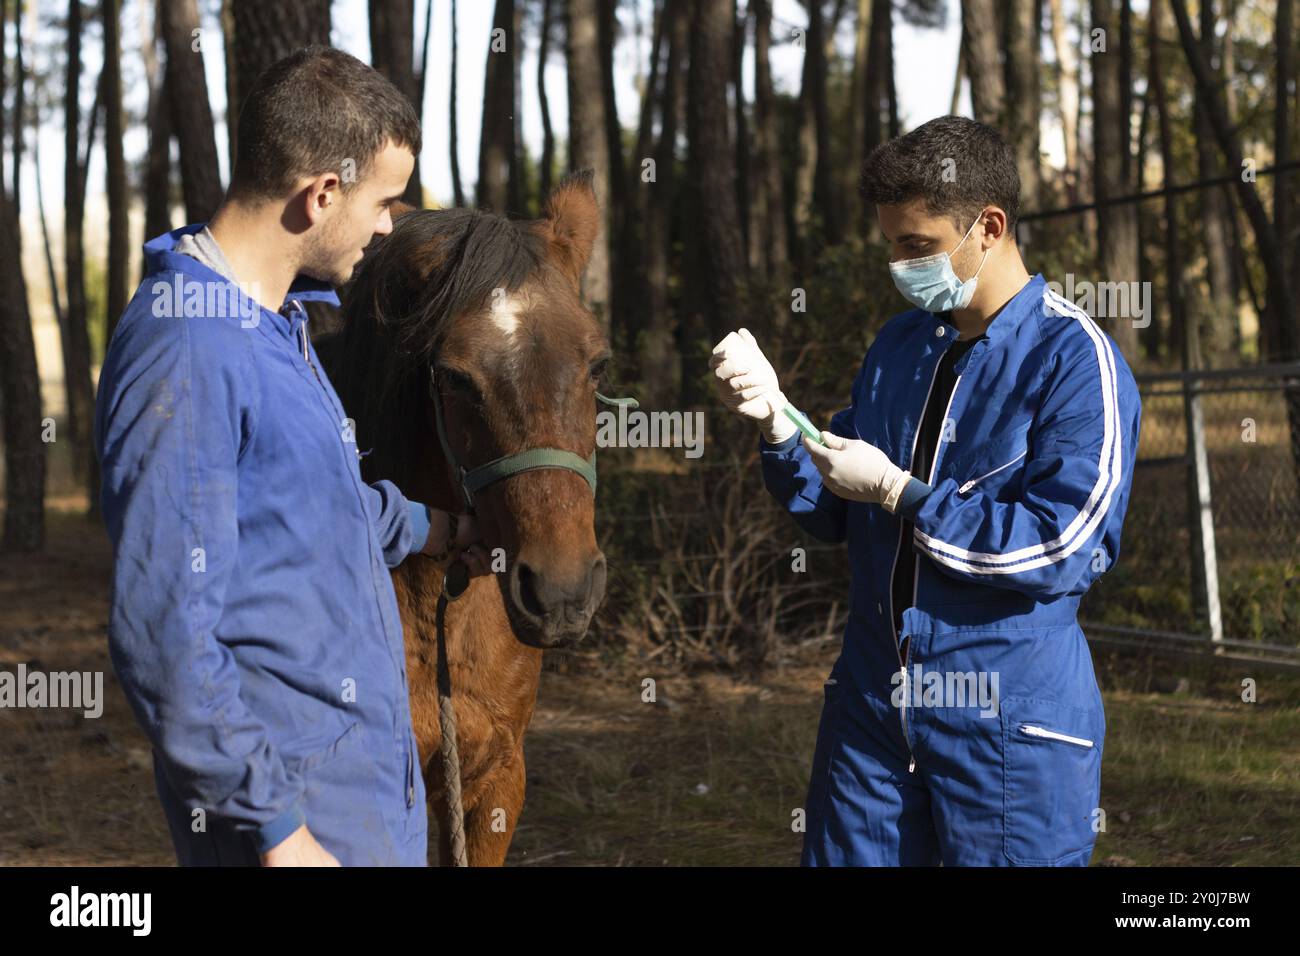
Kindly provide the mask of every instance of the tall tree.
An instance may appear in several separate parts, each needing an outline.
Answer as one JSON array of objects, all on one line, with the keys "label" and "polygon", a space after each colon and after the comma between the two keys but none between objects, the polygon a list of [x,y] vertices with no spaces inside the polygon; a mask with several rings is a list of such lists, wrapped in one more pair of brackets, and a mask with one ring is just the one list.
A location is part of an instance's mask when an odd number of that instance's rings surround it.
[{"label": "tall tree", "polygon": [[970,91],[974,118],[982,123],[1001,128],[1006,95],[1003,67],[1000,58],[998,20],[994,0],[961,0],[962,22],[962,42],[965,54],[966,73],[970,80]]},{"label": "tall tree", "polygon": [[[307,45],[330,45],[331,0],[231,0],[236,87],[233,101],[241,104],[261,73],[268,67],[285,56]],[[191,4],[191,0],[170,0],[177,3]]]},{"label": "tall tree", "polygon": [[[1118,36],[1115,0],[1091,0],[1093,38],[1091,58],[1093,83],[1093,160],[1095,197],[1097,202],[1098,273],[1108,282],[1136,282],[1138,277],[1137,219],[1132,203],[1109,203],[1111,199],[1129,194],[1131,186],[1124,178],[1122,152],[1129,147],[1128,129],[1130,118],[1121,114],[1120,61],[1113,43]],[[1116,317],[1108,329],[1124,354],[1131,362],[1137,359],[1137,330],[1131,317]]]},{"label": "tall tree", "polygon": [[[1234,176],[1233,181],[1240,202],[1254,232],[1259,258],[1265,270],[1267,289],[1263,320],[1271,326],[1271,334],[1265,338],[1267,349],[1265,357],[1273,361],[1294,360],[1299,354],[1297,346],[1300,342],[1300,307],[1295,302],[1291,279],[1286,271],[1279,238],[1252,181],[1243,176]],[[1170,0],[1184,52],[1203,100],[1227,168],[1234,171],[1245,169],[1239,138],[1229,122],[1226,110],[1213,85],[1213,75],[1188,17],[1185,0]],[[1288,388],[1286,395],[1292,456],[1300,471],[1300,391]]]},{"label": "tall tree", "polygon": [[1065,179],[1068,201],[1072,204],[1079,201],[1078,182],[1079,161],[1078,156],[1079,77],[1078,70],[1078,56],[1075,46],[1066,36],[1067,25],[1062,0],[1050,0],[1052,42],[1055,53],[1058,109],[1063,135],[1065,162]]},{"label": "tall tree", "polygon": [[[414,9],[412,1],[369,0],[369,17],[372,66],[381,73],[410,101],[418,116],[422,116],[422,87],[418,84],[414,64]],[[419,166],[417,161],[402,199],[408,204],[420,209],[424,205],[420,177]]]},{"label": "tall tree", "polygon": [[1005,10],[1007,39],[1005,62],[1006,100],[1004,125],[1006,134],[1015,154],[1021,185],[1022,201],[1031,208],[1040,208],[1041,181],[1039,153],[1040,144],[1039,121],[1040,104],[1038,40],[1039,30],[1035,20],[1036,0],[1008,0]]},{"label": "tall tree", "polygon": [[[755,16],[755,49],[754,60],[756,169],[755,185],[760,198],[755,221],[755,243],[765,256],[764,273],[777,282],[787,274],[789,262],[789,252],[777,113],[770,67],[772,13],[770,0],[753,0]],[[788,315],[788,309],[778,308],[776,315],[782,318]]]},{"label": "tall tree", "polygon": [[167,100],[166,85],[157,55],[157,45],[161,40],[161,14],[158,8],[161,0],[157,0],[153,5],[153,24],[144,33],[142,40],[142,53],[148,85],[148,102],[146,119],[148,138],[144,184],[145,212],[145,239],[151,239],[172,229],[171,217],[170,106]]},{"label": "tall tree", "polygon": [[[26,123],[26,69],[24,61],[25,52],[22,28],[24,5],[23,0],[15,0],[14,23],[15,50],[14,65],[14,93],[12,123],[12,159],[11,163],[12,185],[10,196],[15,220],[21,223],[21,190],[19,186],[19,174],[22,164]],[[22,246],[20,229],[15,238],[19,252]]]},{"label": "tall tree", "polygon": [[866,156],[868,115],[871,108],[868,100],[870,89],[869,76],[871,64],[869,60],[872,0],[856,0],[854,59],[851,77],[849,126],[849,148],[845,187],[845,195],[849,229],[866,234],[867,217],[855,186]]},{"label": "tall tree", "polygon": [[[640,92],[640,109],[635,141],[624,170],[615,170],[615,175],[622,174],[628,205],[624,227],[624,249],[619,252],[624,271],[618,282],[624,286],[625,310],[619,317],[622,323],[620,348],[628,354],[637,354],[638,337],[647,328],[650,304],[646,289],[650,253],[647,248],[652,204],[661,200],[661,193],[655,188],[659,172],[650,175],[655,162],[654,128],[656,115],[660,115],[665,76],[662,64],[668,45],[666,34],[672,4],[663,0],[656,0],[652,12],[652,36],[648,75],[640,74],[636,79]],[[639,40],[642,28],[637,20],[637,34]]]},{"label": "tall tree", "polygon": [[455,207],[464,207],[465,201],[460,172],[459,157],[458,112],[458,19],[457,0],[451,0],[451,44],[450,73],[449,128],[450,166],[453,190],[453,199]]},{"label": "tall tree", "polygon": [[822,0],[805,0],[808,22],[806,34],[799,108],[798,158],[795,173],[794,219],[799,247],[800,271],[806,274],[811,267],[811,227],[814,210],[821,216],[823,232],[829,242],[838,242],[842,237],[839,211],[833,197],[830,149],[830,118],[826,87],[828,52],[835,30],[826,30]]},{"label": "tall tree", "polygon": [[15,238],[19,228],[10,199],[0,194],[0,260],[7,264],[0,272],[0,404],[5,465],[5,518],[0,548],[6,551],[34,552],[44,545],[44,497],[47,443],[43,440],[43,424],[39,376],[25,281]]},{"label": "tall tree", "polygon": [[867,108],[864,131],[864,149],[867,154],[878,144],[897,135],[897,110],[892,61],[892,27],[893,7],[890,0],[872,0],[867,57],[866,94]]},{"label": "tall tree", "polygon": [[[707,341],[716,342],[737,325],[746,278],[734,184],[734,159],[728,131],[727,87],[734,24],[729,5],[711,0],[694,0],[690,44],[688,127],[691,201],[695,222],[694,231],[701,241],[708,326]],[[691,343],[687,343],[688,354],[694,359]]]},{"label": "tall tree", "polygon": [[748,3],[742,12],[739,0],[732,0],[732,14],[734,22],[732,58],[731,93],[733,106],[735,165],[736,172],[735,181],[738,214],[740,218],[742,247],[749,270],[753,272],[759,268],[760,253],[754,248],[751,232],[753,215],[752,208],[757,198],[752,184],[754,177],[754,153],[748,129],[742,70],[751,9]]},{"label": "tall tree", "polygon": [[476,203],[479,207],[500,212],[520,213],[514,115],[515,111],[514,61],[519,54],[516,45],[519,39],[515,32],[515,0],[496,0],[494,15],[487,53],[481,126]]},{"label": "tall tree", "polygon": [[542,0],[542,5],[536,85],[543,131],[543,141],[539,175],[539,194],[543,200],[550,194],[554,180],[555,141],[545,80],[545,74],[548,64],[553,23],[553,0]]},{"label": "tall tree", "polygon": [[[1291,111],[1295,109],[1296,89],[1294,34],[1294,6],[1292,0],[1277,0],[1274,45],[1276,62],[1273,118],[1274,122],[1274,152],[1275,164],[1281,167],[1290,162],[1292,150]],[[1283,268],[1289,276],[1296,263],[1292,250],[1296,240],[1291,237],[1291,175],[1277,174],[1273,181],[1273,213],[1274,225],[1280,240],[1280,255]],[[1202,31],[1202,43],[1207,42],[1204,25]],[[1203,8],[1210,0],[1201,0]]]},{"label": "tall tree", "polygon": [[616,0],[598,0],[598,36],[601,77],[599,94],[603,101],[604,131],[609,168],[609,202],[604,217],[609,229],[610,276],[609,293],[610,328],[615,342],[624,342],[635,324],[630,317],[630,295],[636,268],[634,262],[637,252],[628,217],[627,188],[622,132],[616,107],[613,60],[619,26],[616,16]]},{"label": "tall tree", "polygon": [[123,144],[124,130],[121,69],[120,0],[103,0],[101,7],[104,27],[105,121],[106,192],[108,203],[108,242],[105,341],[109,340],[127,303],[126,273],[128,250],[127,176]]},{"label": "tall tree", "polygon": [[[11,193],[0,176],[0,261],[6,264],[0,271],[0,442],[4,449],[5,475],[5,516],[0,548],[6,551],[34,552],[44,544],[44,494],[47,446],[42,434],[44,428],[39,375],[20,249],[20,225],[15,209],[21,181],[21,129],[15,128]],[[15,14],[15,111],[21,115],[21,91],[25,84],[21,27],[22,3],[17,2]],[[7,3],[0,3],[0,45],[4,45],[8,19]],[[4,100],[5,82],[0,77],[0,104]],[[0,131],[0,153],[3,149],[3,135]],[[5,62],[0,56],[0,75]]]},{"label": "tall tree", "polygon": [[667,55],[660,103],[660,130],[654,154],[653,179],[637,178],[639,189],[645,191],[645,300],[642,338],[633,344],[632,352],[637,356],[650,407],[665,407],[676,400],[680,392],[682,377],[681,351],[676,344],[669,286],[672,246],[673,211],[677,204],[676,145],[683,118],[689,53],[690,0],[665,0],[661,17],[664,24]]},{"label": "tall tree", "polygon": [[83,26],[80,0],[70,0],[67,24],[67,67],[65,89],[64,263],[67,300],[67,320],[61,334],[67,402],[67,431],[71,440],[75,473],[85,480],[92,512],[96,509],[99,491],[98,463],[92,447],[93,395],[90,346],[84,272],[83,226],[84,218],[84,173],[79,154],[81,115],[79,96],[82,70],[81,47]]},{"label": "tall tree", "polygon": [[[1199,205],[1201,227],[1198,231],[1204,245],[1209,296],[1199,300],[1200,334],[1203,356],[1206,366],[1237,364],[1234,350],[1236,311],[1232,258],[1231,199],[1226,186],[1211,186],[1202,192]],[[1220,176],[1222,169],[1206,105],[1199,93],[1195,97],[1193,126],[1195,131],[1198,175],[1202,180]],[[1212,0],[1201,0],[1201,42],[1205,57],[1212,64],[1215,60],[1215,6]],[[1216,87],[1223,88],[1226,64],[1221,57],[1216,77]]]},{"label": "tall tree", "polygon": [[[220,180],[211,109],[209,102],[200,40],[198,12],[195,0],[165,0],[161,4],[164,42],[167,54],[166,78],[173,121],[179,143],[181,179],[187,220],[191,222],[206,222],[224,198]],[[241,6],[236,3],[236,15]]]},{"label": "tall tree", "polygon": [[[569,139],[570,169],[592,169],[593,185],[603,222],[608,223],[611,169],[605,117],[606,103],[603,91],[598,0],[566,0],[566,54],[568,65]],[[593,248],[586,272],[585,295],[588,304],[610,332],[610,291],[611,271],[609,229],[603,226]]]}]

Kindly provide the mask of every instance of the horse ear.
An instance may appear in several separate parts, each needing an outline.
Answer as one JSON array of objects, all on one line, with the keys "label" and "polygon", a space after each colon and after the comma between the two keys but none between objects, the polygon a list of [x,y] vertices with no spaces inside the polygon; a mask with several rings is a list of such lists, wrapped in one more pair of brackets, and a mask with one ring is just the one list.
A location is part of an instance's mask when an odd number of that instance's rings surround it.
[{"label": "horse ear", "polygon": [[551,256],[576,285],[580,283],[600,228],[600,213],[593,185],[593,170],[587,169],[573,174],[560,183],[552,192],[547,201],[543,218],[537,224],[539,232],[549,244]]},{"label": "horse ear", "polygon": [[416,210],[416,208],[400,200],[391,203],[389,207],[390,216],[394,220],[408,213]]}]

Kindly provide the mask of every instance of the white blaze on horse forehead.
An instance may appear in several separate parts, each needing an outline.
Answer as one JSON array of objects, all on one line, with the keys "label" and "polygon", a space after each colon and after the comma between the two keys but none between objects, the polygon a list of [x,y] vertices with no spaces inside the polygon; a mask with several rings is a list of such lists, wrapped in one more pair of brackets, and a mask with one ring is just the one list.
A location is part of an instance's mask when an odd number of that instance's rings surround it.
[{"label": "white blaze on horse forehead", "polygon": [[522,289],[512,293],[501,286],[493,289],[488,302],[488,316],[493,325],[513,344],[514,333],[520,329],[522,322],[522,316],[528,305],[528,298]]}]

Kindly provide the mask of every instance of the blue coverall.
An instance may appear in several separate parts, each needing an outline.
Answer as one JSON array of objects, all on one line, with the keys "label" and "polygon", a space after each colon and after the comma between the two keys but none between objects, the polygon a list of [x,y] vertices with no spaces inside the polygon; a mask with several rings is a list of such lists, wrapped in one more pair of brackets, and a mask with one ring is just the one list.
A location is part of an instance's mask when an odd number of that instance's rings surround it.
[{"label": "blue coverall", "polygon": [[[809,786],[802,862],[806,865],[1087,865],[1095,842],[1105,718],[1088,646],[1076,617],[1081,595],[1118,557],[1139,436],[1140,402],[1134,379],[1119,350],[1082,310],[1050,290],[1037,274],[1010,300],[955,369],[958,376],[930,474],[916,476],[934,487],[898,516],[875,504],[846,501],[827,491],[798,434],[775,447],[759,437],[764,484],[803,529],[824,542],[847,541],[851,571],[850,611],[841,651],[827,682]],[[874,340],[853,383],[851,406],[833,416],[828,431],[879,447],[897,465],[907,469],[940,357],[957,338],[958,329],[930,313],[915,308],[890,320]],[[902,632],[895,628],[891,584],[904,516],[915,525],[910,545],[918,551],[914,605],[902,611]],[[972,688],[971,678],[996,676],[997,705],[991,713],[969,694],[918,691],[917,665],[942,688]],[[907,636],[907,661],[899,652]]]},{"label": "blue coverall", "polygon": [[113,664],[134,713],[153,745],[156,784],[181,864],[251,864],[304,822],[326,850],[346,864],[426,865],[427,827],[425,795],[409,708],[401,623],[389,570],[425,543],[428,514],[387,481],[363,482],[351,424],[308,339],[303,300],[339,301],[329,286],[299,279],[279,315],[245,298],[231,281],[173,247],[202,224],[173,231],[145,244],[146,275],[115,330],[100,377],[94,438],[102,467],[102,508],[114,549],[109,641]]}]

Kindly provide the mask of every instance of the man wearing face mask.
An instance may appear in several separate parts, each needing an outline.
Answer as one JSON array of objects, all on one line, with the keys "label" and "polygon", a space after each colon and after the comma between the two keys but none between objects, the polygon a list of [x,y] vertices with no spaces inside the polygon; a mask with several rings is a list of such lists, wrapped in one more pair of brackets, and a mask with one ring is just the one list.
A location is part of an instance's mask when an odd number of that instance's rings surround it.
[{"label": "man wearing face mask", "polygon": [[899,292],[916,307],[890,320],[873,342],[852,386],[852,399],[815,441],[800,437],[774,371],[748,330],[732,333],[715,348],[712,365],[723,404],[759,425],[763,478],[769,490],[803,529],[825,542],[847,541],[851,567],[850,613],[841,653],[828,680],[808,791],[804,865],[1087,865],[1096,839],[1105,717],[1077,608],[1084,592],[1117,559],[1138,441],[1141,405],[1131,371],[1107,335],[1078,307],[1049,290],[1042,274],[1029,276],[1014,238],[1020,183],[1012,151],[994,129],[950,115],[876,148],[864,166],[860,186],[891,246],[890,271]]}]

